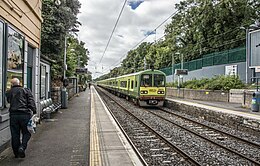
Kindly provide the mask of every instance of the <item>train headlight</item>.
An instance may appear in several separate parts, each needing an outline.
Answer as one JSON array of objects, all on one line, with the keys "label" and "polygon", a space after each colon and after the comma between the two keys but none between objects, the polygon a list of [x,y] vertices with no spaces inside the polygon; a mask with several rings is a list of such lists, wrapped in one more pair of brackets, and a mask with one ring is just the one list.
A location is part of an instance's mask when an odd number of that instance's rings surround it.
[{"label": "train headlight", "polygon": [[164,91],[159,91],[156,93],[160,94],[164,94]]},{"label": "train headlight", "polygon": [[146,90],[144,90],[139,93],[143,94],[148,94],[148,91]]}]

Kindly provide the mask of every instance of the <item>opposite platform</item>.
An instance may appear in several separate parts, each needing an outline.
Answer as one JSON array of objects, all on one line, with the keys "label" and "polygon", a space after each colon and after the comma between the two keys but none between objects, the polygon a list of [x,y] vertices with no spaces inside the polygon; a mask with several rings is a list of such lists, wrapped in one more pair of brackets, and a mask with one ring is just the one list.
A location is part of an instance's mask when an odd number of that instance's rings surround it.
[{"label": "opposite platform", "polygon": [[253,112],[249,110],[251,109],[242,108],[242,106],[236,103],[219,102],[209,101],[205,101],[193,100],[177,98],[167,98],[167,100],[184,104],[194,106],[203,108],[208,109],[214,111],[231,114],[244,117],[247,118],[258,120],[260,121],[260,112]]},{"label": "opposite platform", "polygon": [[192,115],[198,117],[214,122],[219,123],[228,127],[234,127],[238,129],[241,129],[245,131],[248,129],[254,134],[259,135],[260,127],[260,112],[252,112],[250,109],[242,108],[242,106],[236,103],[219,102],[209,101],[203,101],[186,99],[178,98],[167,98],[167,102],[168,100],[170,104],[170,107],[175,107],[175,109],[179,109],[185,111],[190,114],[194,114]]}]

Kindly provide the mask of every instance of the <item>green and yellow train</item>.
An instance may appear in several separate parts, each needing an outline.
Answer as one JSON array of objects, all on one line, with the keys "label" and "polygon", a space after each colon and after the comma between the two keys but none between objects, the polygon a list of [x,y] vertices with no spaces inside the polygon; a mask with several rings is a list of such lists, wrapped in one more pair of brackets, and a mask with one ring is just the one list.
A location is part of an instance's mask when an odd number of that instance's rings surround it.
[{"label": "green and yellow train", "polygon": [[122,96],[128,98],[126,99],[131,99],[135,102],[140,106],[163,106],[166,94],[166,74],[158,70],[154,70],[148,69],[150,70],[141,71],[139,72],[112,78],[107,79],[99,81],[97,81],[97,85],[108,90],[109,91],[119,96]]}]

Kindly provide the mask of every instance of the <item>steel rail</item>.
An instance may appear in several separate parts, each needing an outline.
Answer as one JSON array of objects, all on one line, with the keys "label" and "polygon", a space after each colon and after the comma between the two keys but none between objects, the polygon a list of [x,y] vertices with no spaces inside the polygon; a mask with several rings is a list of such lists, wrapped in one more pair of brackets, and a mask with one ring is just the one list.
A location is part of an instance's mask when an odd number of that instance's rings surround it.
[{"label": "steel rail", "polygon": [[127,109],[118,102],[115,100],[111,98],[111,97],[104,93],[106,96],[113,100],[116,104],[130,115],[136,119],[136,120],[142,124],[148,129],[151,131],[167,144],[167,145],[176,151],[179,152],[181,156],[193,165],[197,165],[199,166],[203,164],[201,164],[194,159],[185,152],[183,151],[179,148],[170,142],[168,140],[158,133],[148,125],[133,114]]},{"label": "steel rail", "polygon": [[237,155],[248,160],[249,161],[257,165],[260,165],[260,162],[254,160],[236,151],[231,149],[216,142],[210,139],[199,134],[198,133],[191,130],[178,124],[173,122],[166,118],[162,116],[150,111],[146,109],[143,109],[150,113],[154,115],[159,117],[164,120],[181,128],[187,131],[192,133],[197,136],[206,140],[220,147]]},{"label": "steel rail", "polygon": [[176,116],[177,116],[186,120],[190,121],[199,125],[201,125],[208,128],[216,131],[227,135],[234,138],[247,143],[248,144],[249,144],[256,147],[256,148],[260,148],[260,144],[258,144],[254,142],[250,141],[240,137],[238,137],[229,133],[218,129],[204,124],[188,118],[177,114],[164,109],[165,108],[160,108],[162,107],[158,108],[163,111],[173,115]]}]

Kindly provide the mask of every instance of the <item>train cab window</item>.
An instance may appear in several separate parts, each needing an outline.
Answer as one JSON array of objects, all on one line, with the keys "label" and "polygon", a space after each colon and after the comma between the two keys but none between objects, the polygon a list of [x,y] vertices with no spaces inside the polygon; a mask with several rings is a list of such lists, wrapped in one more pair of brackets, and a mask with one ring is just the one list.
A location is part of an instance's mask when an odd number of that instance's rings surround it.
[{"label": "train cab window", "polygon": [[134,87],[134,81],[132,79],[131,84],[131,89],[135,88]]},{"label": "train cab window", "polygon": [[152,75],[150,74],[144,74],[142,75],[141,76],[141,86],[146,86],[144,87],[151,86],[152,86]]},{"label": "train cab window", "polygon": [[164,75],[158,74],[154,74],[154,86],[159,87],[164,87],[165,85],[165,79]]}]

